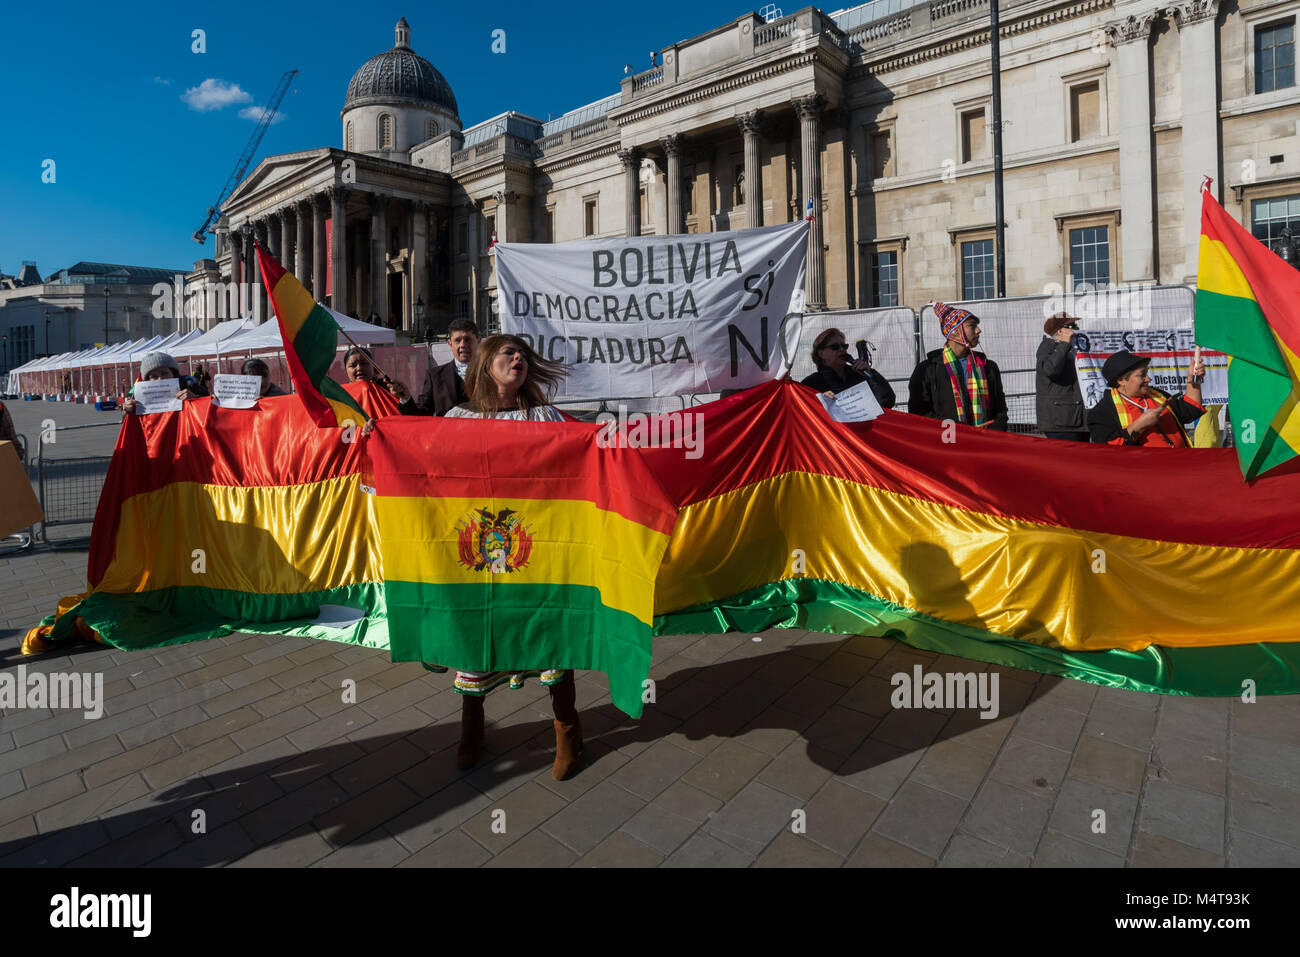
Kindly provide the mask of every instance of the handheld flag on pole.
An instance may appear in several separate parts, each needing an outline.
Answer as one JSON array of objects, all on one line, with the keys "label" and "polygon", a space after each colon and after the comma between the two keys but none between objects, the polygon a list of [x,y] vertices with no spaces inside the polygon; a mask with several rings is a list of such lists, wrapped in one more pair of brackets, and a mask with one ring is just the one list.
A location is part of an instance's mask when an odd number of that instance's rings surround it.
[{"label": "handheld flag on pole", "polygon": [[362,424],[368,417],[347,391],[326,375],[337,351],[339,326],[327,310],[317,304],[293,274],[287,271],[258,244],[256,248],[257,259],[273,310],[279,323],[290,373],[296,391],[316,425],[320,427],[336,427],[350,422]]},{"label": "handheld flag on pole", "polygon": [[1300,274],[1234,220],[1209,192],[1207,179],[1202,191],[1202,219],[1195,312],[1196,344],[1228,353],[1229,410],[1243,478],[1252,479],[1295,457],[1300,449],[1300,327]]}]

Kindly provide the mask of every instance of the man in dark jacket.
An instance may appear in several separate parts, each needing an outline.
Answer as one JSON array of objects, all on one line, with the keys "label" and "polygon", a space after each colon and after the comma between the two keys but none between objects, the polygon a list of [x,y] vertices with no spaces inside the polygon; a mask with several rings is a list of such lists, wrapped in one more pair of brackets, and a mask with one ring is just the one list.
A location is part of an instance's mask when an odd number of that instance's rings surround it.
[{"label": "man in dark jacket", "polygon": [[1084,409],[1075,363],[1074,338],[1078,331],[1078,319],[1062,311],[1047,319],[1044,325],[1044,332],[1047,337],[1040,342],[1036,357],[1036,400],[1038,429],[1050,438],[1086,442],[1090,439],[1085,426]]},{"label": "man in dark jacket", "polygon": [[403,415],[444,415],[452,408],[468,401],[464,380],[470,360],[476,351],[481,338],[477,326],[471,319],[457,318],[449,324],[449,343],[452,353],[452,361],[443,365],[430,367],[426,374],[424,385],[418,398],[410,398],[398,407]]},{"label": "man in dark jacket", "polygon": [[968,311],[942,303],[932,303],[946,341],[944,348],[932,351],[917,365],[909,381],[908,412],[1003,431],[1007,430],[1007,407],[999,370],[996,363],[974,349],[980,339],[979,318]]}]

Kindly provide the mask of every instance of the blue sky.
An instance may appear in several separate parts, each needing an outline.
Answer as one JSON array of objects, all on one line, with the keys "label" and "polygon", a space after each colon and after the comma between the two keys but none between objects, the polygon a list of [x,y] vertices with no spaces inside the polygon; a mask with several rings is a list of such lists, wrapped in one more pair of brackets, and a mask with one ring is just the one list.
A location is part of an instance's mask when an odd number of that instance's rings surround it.
[{"label": "blue sky", "polygon": [[[300,70],[250,168],[267,155],[341,144],[339,112],[351,74],[369,57],[392,47],[394,25],[404,14],[412,28],[412,47],[439,69],[452,85],[466,127],[510,108],[546,119],[617,91],[625,62],[639,71],[648,67],[650,50],[705,32],[762,5],[695,0],[657,0],[653,5],[598,2],[542,3],[216,3],[202,5],[98,2],[20,4],[6,10],[6,51],[0,62],[0,91],[5,105],[4,146],[0,151],[0,272],[17,273],[22,260],[35,260],[42,276],[80,260],[187,269],[210,250],[190,238],[221,190],[256,123],[240,113],[259,114],[286,69]],[[506,54],[492,54],[492,32],[506,30]],[[192,53],[194,29],[205,30],[206,53]],[[42,183],[48,160],[53,160],[54,183]]]}]

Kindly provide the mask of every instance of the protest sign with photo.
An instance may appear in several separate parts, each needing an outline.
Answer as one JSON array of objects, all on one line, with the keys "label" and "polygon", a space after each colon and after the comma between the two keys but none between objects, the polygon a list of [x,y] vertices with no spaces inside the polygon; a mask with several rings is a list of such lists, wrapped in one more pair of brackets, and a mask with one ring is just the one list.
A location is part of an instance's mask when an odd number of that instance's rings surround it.
[{"label": "protest sign with photo", "polygon": [[[1081,393],[1086,408],[1093,408],[1105,395],[1108,387],[1101,371],[1105,360],[1117,351],[1126,350],[1151,359],[1148,372],[1151,385],[1169,395],[1177,396],[1183,393],[1196,348],[1193,329],[1121,330],[1099,330],[1089,329],[1075,336],[1075,360]],[[1201,353],[1207,375],[1202,385],[1203,405],[1225,405],[1228,399],[1227,354],[1202,348]]]},{"label": "protest sign with photo", "polygon": [[645,397],[746,388],[784,375],[790,368],[798,341],[802,309],[808,224],[802,221],[757,229],[659,237],[625,237],[556,244],[495,244],[502,330],[525,338],[541,356],[563,363],[569,372],[555,398]]}]

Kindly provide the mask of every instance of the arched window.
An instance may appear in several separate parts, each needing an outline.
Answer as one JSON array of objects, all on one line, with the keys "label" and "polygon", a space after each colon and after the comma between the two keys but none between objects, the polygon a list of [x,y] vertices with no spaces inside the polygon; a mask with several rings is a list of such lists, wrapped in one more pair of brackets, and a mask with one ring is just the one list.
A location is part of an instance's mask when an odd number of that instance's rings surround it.
[{"label": "arched window", "polygon": [[348,152],[354,151],[354,144],[353,123],[349,120],[345,126],[345,150],[350,151]]},{"label": "arched window", "polygon": [[389,150],[393,149],[393,119],[391,114],[380,114],[379,121],[379,149],[384,150]]},{"label": "arched window", "polygon": [[431,139],[438,135],[438,126],[435,120],[429,119],[426,125],[426,140]]}]

